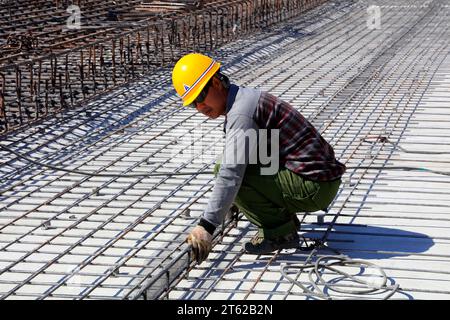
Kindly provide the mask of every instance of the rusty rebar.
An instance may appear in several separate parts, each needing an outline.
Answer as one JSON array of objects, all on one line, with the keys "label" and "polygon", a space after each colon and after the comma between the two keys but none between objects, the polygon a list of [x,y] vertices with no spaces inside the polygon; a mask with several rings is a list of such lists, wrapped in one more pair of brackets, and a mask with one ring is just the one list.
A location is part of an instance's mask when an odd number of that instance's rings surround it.
[{"label": "rusty rebar", "polygon": [[[5,77],[6,82],[14,85],[3,87],[2,104],[2,116],[6,124],[0,127],[0,135],[31,123],[49,114],[60,112],[70,106],[75,106],[97,94],[105,92],[158,68],[170,66],[186,52],[197,51],[210,51],[236,38],[295,16],[326,1],[324,0],[234,0],[230,1],[218,0],[207,3],[200,9],[191,9],[187,11],[177,11],[168,15],[153,15],[145,19],[145,23],[133,27],[123,24],[123,29],[118,33],[115,29],[105,25],[103,29],[93,31],[89,28],[55,37],[53,42],[40,40],[39,44],[42,48],[37,48],[37,39],[28,39],[24,48],[14,57],[4,61],[0,48],[0,71]],[[41,115],[39,104],[41,94],[45,94],[45,112]],[[36,57],[32,51],[46,47],[52,48],[50,54],[44,51]],[[37,32],[32,25],[28,25],[30,36]],[[95,7],[95,1],[85,1],[83,5]],[[23,87],[29,87],[29,92],[25,97]],[[49,28],[49,37],[55,34],[55,30]],[[86,42],[95,35],[100,39]],[[24,61],[25,53],[32,58]],[[16,17],[16,21],[24,21],[23,17]],[[103,1],[98,1],[99,6],[103,9]],[[56,11],[61,16],[62,7]],[[40,89],[45,85],[45,93]]]}]

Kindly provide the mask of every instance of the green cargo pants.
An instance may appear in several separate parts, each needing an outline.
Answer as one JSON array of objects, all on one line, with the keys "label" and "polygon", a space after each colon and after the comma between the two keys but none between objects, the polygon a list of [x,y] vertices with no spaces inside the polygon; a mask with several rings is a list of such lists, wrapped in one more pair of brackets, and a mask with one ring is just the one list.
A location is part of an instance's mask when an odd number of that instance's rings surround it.
[{"label": "green cargo pants", "polygon": [[[340,179],[328,182],[315,182],[307,180],[285,168],[281,169],[276,175],[260,175],[260,169],[259,165],[248,165],[240,189],[234,202],[249,221],[257,226],[259,235],[269,239],[290,234],[298,229],[298,220],[296,214],[298,212],[311,212],[326,209],[335,197],[341,182]],[[216,176],[220,168],[220,162],[213,168]]]}]

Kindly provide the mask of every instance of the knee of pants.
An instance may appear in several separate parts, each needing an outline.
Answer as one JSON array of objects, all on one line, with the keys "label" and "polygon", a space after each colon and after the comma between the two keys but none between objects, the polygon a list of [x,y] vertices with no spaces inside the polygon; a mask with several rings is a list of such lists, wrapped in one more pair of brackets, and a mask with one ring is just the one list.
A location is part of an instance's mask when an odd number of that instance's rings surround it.
[{"label": "knee of pants", "polygon": [[323,183],[319,190],[319,192],[313,197],[313,201],[320,207],[320,210],[327,208],[334,199],[335,198],[341,183],[341,179],[330,182]]}]

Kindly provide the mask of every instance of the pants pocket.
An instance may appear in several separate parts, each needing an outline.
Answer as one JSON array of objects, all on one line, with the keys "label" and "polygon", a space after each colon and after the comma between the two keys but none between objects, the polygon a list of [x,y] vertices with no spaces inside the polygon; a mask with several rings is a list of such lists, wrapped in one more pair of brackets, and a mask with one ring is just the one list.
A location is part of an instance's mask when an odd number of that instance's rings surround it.
[{"label": "pants pocket", "polygon": [[304,179],[300,176],[294,173],[287,170],[286,172],[283,172],[279,178],[280,187],[282,191],[284,201],[289,212],[292,213],[302,211],[310,212],[320,210],[312,199],[319,192],[320,186],[317,182],[312,181]]},{"label": "pants pocket", "polygon": [[283,193],[283,197],[287,208],[290,213],[299,212],[312,212],[320,210],[315,202],[312,200],[315,194],[310,195],[312,196],[303,197],[298,195],[284,194]]}]

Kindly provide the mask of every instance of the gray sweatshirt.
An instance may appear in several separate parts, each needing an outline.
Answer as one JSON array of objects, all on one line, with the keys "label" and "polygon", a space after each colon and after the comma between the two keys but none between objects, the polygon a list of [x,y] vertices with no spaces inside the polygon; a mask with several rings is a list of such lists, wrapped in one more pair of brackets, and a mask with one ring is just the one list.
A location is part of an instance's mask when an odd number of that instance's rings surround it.
[{"label": "gray sweatshirt", "polygon": [[246,144],[240,142],[245,141],[245,135],[249,132],[257,132],[258,126],[253,118],[256,110],[261,93],[259,90],[231,85],[227,101],[227,110],[225,124],[225,129],[226,137],[224,150],[221,163],[221,167],[218,173],[212,193],[209,198],[208,204],[203,214],[202,219],[216,227],[222,223],[225,216],[232,204],[240,188],[244,175],[246,167],[248,163],[257,163],[252,161],[256,152],[256,144]]}]

